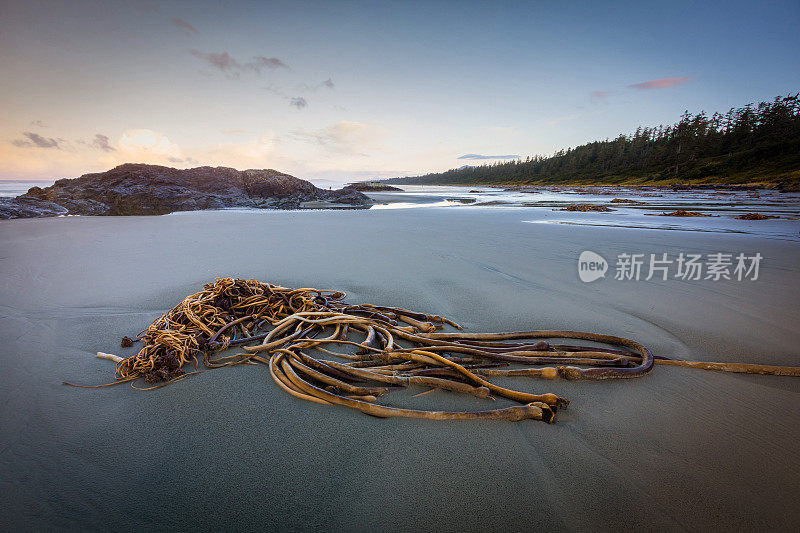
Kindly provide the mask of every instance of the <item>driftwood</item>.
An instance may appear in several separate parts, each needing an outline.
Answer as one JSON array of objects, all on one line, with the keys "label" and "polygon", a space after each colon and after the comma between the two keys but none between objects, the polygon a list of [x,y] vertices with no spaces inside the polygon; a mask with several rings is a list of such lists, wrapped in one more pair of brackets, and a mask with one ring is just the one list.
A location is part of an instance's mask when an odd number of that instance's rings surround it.
[{"label": "driftwood", "polygon": [[120,363],[124,358],[121,357],[116,355],[102,352],[97,352],[96,357],[102,359],[106,359],[112,361],[116,363]]}]

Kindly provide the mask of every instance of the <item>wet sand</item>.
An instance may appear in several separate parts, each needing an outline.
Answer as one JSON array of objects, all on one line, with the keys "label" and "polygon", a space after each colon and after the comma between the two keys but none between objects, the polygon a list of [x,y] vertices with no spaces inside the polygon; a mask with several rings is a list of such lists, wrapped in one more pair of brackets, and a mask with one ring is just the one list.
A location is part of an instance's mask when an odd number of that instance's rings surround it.
[{"label": "wet sand", "polygon": [[[0,444],[0,525],[4,529],[257,529],[340,530],[722,529],[743,528],[795,530],[800,526],[800,379],[736,375],[660,366],[644,378],[606,382],[541,381],[524,378],[497,379],[524,391],[557,393],[572,400],[553,426],[537,422],[441,422],[373,418],[345,408],[325,407],[297,400],[278,389],[262,366],[214,370],[155,391],[141,392],[122,386],[91,391],[64,387],[60,382],[105,383],[114,366],[93,356],[97,350],[130,355],[117,344],[216,276],[249,277],[284,285],[344,289],[351,301],[395,305],[447,315],[471,330],[574,329],[633,337],[663,356],[701,360],[800,365],[800,244],[751,235],[524,223],[543,216],[520,210],[426,208],[376,211],[182,213],[163,217],[93,217],[0,221],[0,374],[3,378]],[[759,281],[578,281],[577,255],[588,248],[611,259],[621,252],[670,253],[760,252],[764,257]],[[439,391],[405,401],[409,407],[456,409],[486,407],[485,402]]]}]

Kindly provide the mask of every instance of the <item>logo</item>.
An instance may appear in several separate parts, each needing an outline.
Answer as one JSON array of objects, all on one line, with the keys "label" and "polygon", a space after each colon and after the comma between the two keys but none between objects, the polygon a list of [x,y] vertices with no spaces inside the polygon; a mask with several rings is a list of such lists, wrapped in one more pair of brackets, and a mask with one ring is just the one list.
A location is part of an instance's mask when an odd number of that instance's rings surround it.
[{"label": "logo", "polygon": [[578,275],[582,282],[588,283],[604,277],[608,269],[608,263],[603,257],[596,253],[588,250],[582,252],[579,257],[578,264]]}]

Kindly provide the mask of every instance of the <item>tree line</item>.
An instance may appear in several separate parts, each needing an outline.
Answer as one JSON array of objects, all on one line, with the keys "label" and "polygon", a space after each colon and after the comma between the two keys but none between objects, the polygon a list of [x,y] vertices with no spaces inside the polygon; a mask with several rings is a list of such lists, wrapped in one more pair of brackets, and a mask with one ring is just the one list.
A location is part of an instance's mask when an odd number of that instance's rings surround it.
[{"label": "tree line", "polygon": [[737,183],[754,182],[800,182],[800,97],[799,93],[768,101],[731,109],[725,113],[684,113],[674,125],[637,128],[634,133],[558,151],[551,156],[538,155],[507,162],[499,162],[406,178],[396,178],[386,181],[394,183],[419,184],[516,184],[691,182]]}]

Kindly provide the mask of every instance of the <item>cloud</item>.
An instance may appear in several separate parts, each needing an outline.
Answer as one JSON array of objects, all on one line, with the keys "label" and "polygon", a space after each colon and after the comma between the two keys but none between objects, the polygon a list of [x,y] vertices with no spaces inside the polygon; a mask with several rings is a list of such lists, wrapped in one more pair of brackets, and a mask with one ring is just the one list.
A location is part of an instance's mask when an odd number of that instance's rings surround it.
[{"label": "cloud", "polygon": [[45,123],[41,120],[33,120],[30,122],[30,126],[38,127],[40,128],[44,128],[46,127]]},{"label": "cloud", "polygon": [[264,68],[264,67],[272,69],[281,68],[290,68],[285,63],[278,59],[274,57],[269,58],[262,56],[256,56],[251,63],[244,63],[245,68],[252,68],[259,72],[260,72],[260,68]]},{"label": "cloud", "polygon": [[365,156],[363,150],[378,146],[382,134],[368,124],[350,121],[340,121],[332,125],[313,131],[297,130],[291,133],[296,138],[303,141],[323,146],[336,151],[356,155]]},{"label": "cloud", "polygon": [[179,18],[172,18],[171,23],[176,27],[180,29],[187,35],[198,34],[199,32],[194,26],[187,22]]},{"label": "cloud", "polygon": [[168,162],[177,164],[179,163],[198,164],[198,161],[195,159],[190,157],[182,158],[174,157],[170,156],[166,158]]},{"label": "cloud", "polygon": [[273,132],[265,132],[241,142],[221,144],[205,148],[202,153],[204,161],[213,162],[214,165],[230,166],[241,169],[248,168],[267,168],[268,165],[272,165],[276,168],[282,168],[275,165],[275,140]]},{"label": "cloud", "polygon": [[128,161],[149,162],[176,161],[170,161],[170,158],[183,160],[184,156],[179,146],[173,143],[163,134],[147,129],[134,129],[125,131],[117,144],[121,158]]},{"label": "cloud", "polygon": [[630,85],[627,87],[642,90],[658,89],[670,87],[690,81],[693,77],[675,77],[671,78],[666,78],[651,80]]},{"label": "cloud", "polygon": [[96,134],[91,144],[92,147],[99,149],[105,152],[113,152],[117,150],[109,144],[109,137],[105,135],[100,134]]},{"label": "cloud", "polygon": [[292,97],[290,103],[290,105],[298,109],[299,110],[304,108],[308,106],[308,104],[307,100],[303,97]]},{"label": "cloud", "polygon": [[284,68],[290,68],[284,62],[277,58],[269,58],[262,56],[256,56],[250,62],[241,63],[226,52],[216,53],[204,53],[192,48],[190,54],[207,63],[211,66],[223,72],[228,76],[234,78],[238,78],[241,73],[249,71],[259,73],[265,68],[271,69]]},{"label": "cloud", "polygon": [[225,72],[228,72],[232,70],[241,70],[242,66],[226,52],[220,53],[203,53],[195,49],[193,49],[189,52],[194,56],[208,63],[212,66]]},{"label": "cloud", "polygon": [[335,84],[330,77],[327,79],[314,85],[310,85],[305,83],[298,84],[296,87],[298,90],[315,92],[320,89],[335,89]]},{"label": "cloud", "polygon": [[226,130],[220,130],[221,133],[225,135],[239,135],[251,133],[250,131],[238,129],[230,129]]},{"label": "cloud", "polygon": [[17,139],[12,141],[13,146],[21,147],[55,148],[60,149],[61,148],[60,144],[63,140],[51,138],[46,138],[34,132],[23,132],[23,135],[29,140]]},{"label": "cloud", "polygon": [[611,93],[611,91],[601,90],[594,90],[590,92],[590,96],[592,101],[597,102],[606,100]]},{"label": "cloud", "polygon": [[464,154],[456,159],[463,160],[477,160],[500,159],[517,159],[521,156],[517,155],[492,155],[470,154]]}]

